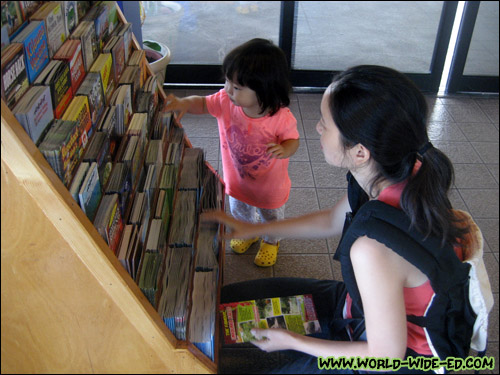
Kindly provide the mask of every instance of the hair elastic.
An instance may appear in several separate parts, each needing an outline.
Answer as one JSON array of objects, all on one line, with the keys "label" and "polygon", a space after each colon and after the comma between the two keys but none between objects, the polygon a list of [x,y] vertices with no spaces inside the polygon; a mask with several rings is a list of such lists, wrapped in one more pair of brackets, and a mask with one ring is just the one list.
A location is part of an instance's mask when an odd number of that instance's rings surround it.
[{"label": "hair elastic", "polygon": [[419,155],[423,156],[429,148],[432,148],[433,146],[431,142],[427,142],[424,146],[417,151]]}]

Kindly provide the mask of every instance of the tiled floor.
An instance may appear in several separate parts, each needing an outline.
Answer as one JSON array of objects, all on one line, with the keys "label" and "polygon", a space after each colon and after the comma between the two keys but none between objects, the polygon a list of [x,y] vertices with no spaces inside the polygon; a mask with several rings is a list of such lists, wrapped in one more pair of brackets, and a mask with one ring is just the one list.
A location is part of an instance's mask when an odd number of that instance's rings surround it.
[{"label": "tiled floor", "polygon": [[[498,306],[499,276],[499,97],[462,96],[437,98],[428,96],[430,111],[429,132],[432,143],[446,153],[454,164],[456,176],[455,183],[450,195],[454,207],[470,212],[482,231],[485,240],[484,257],[494,296],[495,303],[490,319],[488,355],[495,357],[496,368],[490,373],[498,373],[499,345]],[[297,118],[301,141],[299,150],[290,160],[290,174],[292,182],[292,190],[286,208],[286,217],[296,216],[328,207],[345,193],[345,170],[336,169],[326,164],[319,146],[319,136],[314,129],[318,118],[321,94],[296,93],[292,95],[291,110]],[[224,268],[224,283],[267,277],[310,277],[324,279],[341,279],[340,266],[331,259],[337,244],[336,238],[322,240],[283,240],[276,265],[270,268],[260,268],[252,264],[258,245],[254,245],[243,255],[236,255],[226,248],[226,260]],[[208,115],[199,116],[186,114],[181,122],[194,147],[202,147],[205,151],[207,160],[221,173],[221,167],[217,123],[215,119]],[[260,354],[258,349],[247,347],[224,349],[220,361],[220,371],[230,373],[258,371],[264,365],[277,364],[281,357],[276,353],[269,354],[254,360]],[[169,90],[165,91],[181,97],[189,95],[209,95],[217,90]],[[253,367],[247,367],[250,360]]]}]

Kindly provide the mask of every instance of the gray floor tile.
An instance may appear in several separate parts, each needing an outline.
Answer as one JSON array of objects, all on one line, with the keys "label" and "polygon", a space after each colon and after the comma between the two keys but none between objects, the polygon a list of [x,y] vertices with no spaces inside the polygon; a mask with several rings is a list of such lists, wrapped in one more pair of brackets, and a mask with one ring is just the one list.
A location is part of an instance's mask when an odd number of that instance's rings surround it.
[{"label": "gray floor tile", "polygon": [[291,163],[292,162],[309,162],[308,148],[305,139],[302,137],[299,142],[299,147],[295,154],[290,158]]},{"label": "gray floor tile", "polygon": [[205,160],[219,160],[219,140],[216,138],[203,138],[189,137],[193,147],[200,148],[204,149]]},{"label": "gray floor tile", "polygon": [[484,107],[482,108],[484,112],[493,124],[496,124],[496,128],[498,129],[499,119],[499,110],[498,103],[494,106],[490,106]]},{"label": "gray floor tile", "polygon": [[334,279],[339,280],[343,280],[342,275],[340,262],[336,260],[333,258],[335,254],[340,243],[340,239],[339,235],[334,237],[328,237],[327,239],[327,243],[330,255],[332,256],[331,260],[333,273],[334,275]]},{"label": "gray floor tile", "polygon": [[499,218],[499,189],[459,189],[460,194],[463,198],[465,203],[469,209],[468,210],[474,218]]},{"label": "gray floor tile", "polygon": [[285,217],[296,217],[308,213],[313,212],[319,209],[317,196],[316,191],[313,187],[309,188],[296,188],[292,187],[290,194],[289,199],[285,207]]},{"label": "gray floor tile", "polygon": [[324,155],[322,147],[319,139],[308,139],[306,140],[309,153],[309,157],[311,162],[314,163],[322,163],[326,164]]},{"label": "gray floor tile", "polygon": [[488,118],[481,109],[477,107],[474,102],[474,106],[470,105],[471,106],[461,105],[454,105],[446,106],[447,111],[457,123],[470,122],[483,122],[488,121]]},{"label": "gray floor tile", "polygon": [[481,164],[454,164],[455,174],[455,184],[457,188],[498,188],[498,184],[492,176],[488,169],[485,165]]},{"label": "gray floor tile", "polygon": [[347,188],[327,189],[321,188],[323,189],[317,189],[318,200],[320,205],[320,209],[325,209],[333,207],[346,193],[347,195]]},{"label": "gray floor tile", "polygon": [[347,170],[339,168],[333,167],[324,162],[322,163],[312,163],[312,168],[316,186],[316,188],[345,188],[347,183],[345,178]]},{"label": "gray floor tile", "polygon": [[318,121],[321,115],[320,114],[320,101],[313,100],[309,101],[300,101],[299,99],[299,104],[301,115],[302,121],[307,120],[314,120]]},{"label": "gray floor tile", "polygon": [[277,263],[273,266],[274,270],[274,277],[293,277],[306,278],[329,279],[333,278],[332,270],[330,264],[329,255],[296,255],[292,256],[287,254],[279,254]]},{"label": "gray floor tile", "polygon": [[455,209],[457,209],[469,212],[469,210],[464,201],[458,190],[454,188],[452,188],[449,193],[448,196],[452,205]]},{"label": "gray floor tile", "polygon": [[328,248],[327,243],[325,239],[309,239],[305,240],[299,239],[282,239],[280,245],[279,254],[328,254]]},{"label": "gray floor tile", "polygon": [[467,123],[461,123],[457,124],[463,133],[467,138],[468,141],[475,142],[499,142],[499,133],[498,129],[491,123]]},{"label": "gray floor tile", "polygon": [[443,96],[439,98],[439,102],[444,105],[448,107],[455,106],[459,106],[468,109],[476,109],[481,107],[477,101],[475,100],[473,95],[463,94],[461,95],[453,95]]},{"label": "gray floor tile", "polygon": [[337,244],[336,244],[334,248],[330,248],[330,262],[332,266],[332,270],[333,278],[334,280],[343,281],[342,273],[340,263],[337,261],[333,259],[333,254],[335,253]]},{"label": "gray floor tile", "polygon": [[493,95],[490,97],[472,97],[473,101],[481,108],[485,109],[486,108],[497,108],[498,113],[499,99],[498,95]]},{"label": "gray floor tile", "polygon": [[308,139],[318,139],[321,137],[320,136],[316,129],[316,126],[319,120],[319,117],[318,119],[308,120],[303,120],[303,124],[304,128],[305,136]]},{"label": "gray floor tile", "polygon": [[224,283],[225,285],[237,282],[272,277],[273,273],[272,267],[265,268],[257,267],[254,263],[255,254],[245,254],[240,255],[238,254],[226,254],[224,269]]},{"label": "gray floor tile", "polygon": [[469,142],[457,142],[441,141],[433,142],[434,146],[438,148],[446,154],[452,163],[479,163],[482,161],[475,149]]},{"label": "gray floor tile", "polygon": [[428,128],[428,132],[429,138],[432,142],[439,141],[467,141],[466,137],[458,125],[452,122],[445,122],[430,122]]},{"label": "gray floor tile", "polygon": [[439,105],[441,104],[436,103],[434,107],[430,108],[429,113],[429,121],[432,122],[440,122],[438,121],[452,122],[454,121],[453,117],[449,114],[444,105]]},{"label": "gray floor tile", "polygon": [[489,246],[490,251],[498,253],[499,251],[499,219],[481,219],[479,218],[475,220],[481,231],[485,240]]},{"label": "gray floor tile", "polygon": [[202,137],[209,138],[217,138],[218,140],[219,135],[217,121],[213,116],[209,115],[203,115],[185,114],[181,121],[186,133],[189,138],[198,138]]},{"label": "gray floor tile", "polygon": [[291,161],[289,164],[289,175],[292,182],[292,187],[295,188],[314,187],[314,181],[312,173],[311,164],[308,162],[310,161],[302,162]]},{"label": "gray floor tile", "polygon": [[471,144],[477,152],[481,158],[484,163],[491,163],[491,164],[499,162],[499,142],[471,142]]},{"label": "gray floor tile", "polygon": [[[499,269],[498,264],[495,259],[493,254],[491,253],[485,253],[484,256],[484,261],[489,278],[491,286],[491,288],[493,293],[498,293],[499,291]],[[494,340],[493,336],[491,339]],[[498,337],[497,335],[497,339],[498,341]]]},{"label": "gray floor tile", "polygon": [[499,164],[486,164],[487,167],[492,175],[495,179],[498,184],[499,182]]}]

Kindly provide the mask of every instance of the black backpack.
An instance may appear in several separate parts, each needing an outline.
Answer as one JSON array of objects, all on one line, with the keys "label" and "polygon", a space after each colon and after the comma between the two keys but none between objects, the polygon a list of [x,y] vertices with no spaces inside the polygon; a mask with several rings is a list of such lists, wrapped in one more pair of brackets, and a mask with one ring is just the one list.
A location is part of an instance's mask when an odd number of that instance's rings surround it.
[{"label": "black backpack", "polygon": [[343,234],[334,258],[341,262],[343,279],[353,302],[354,309],[362,312],[362,305],[350,258],[350,248],[357,238],[365,235],[387,246],[423,272],[429,279],[435,295],[424,316],[407,316],[408,321],[423,327],[430,339],[429,343],[434,356],[444,360],[448,357],[467,357],[471,348],[484,355],[486,350],[488,315],[493,305],[493,296],[483,260],[483,240],[481,232],[468,213],[454,209],[455,214],[469,225],[470,231],[465,240],[465,258],[463,262],[458,259],[451,245],[443,247],[438,239],[430,236],[426,238],[414,228],[410,229],[410,220],[403,211],[378,200],[368,201],[366,195],[349,172],[347,176],[349,187],[349,201],[354,213],[347,213]]}]

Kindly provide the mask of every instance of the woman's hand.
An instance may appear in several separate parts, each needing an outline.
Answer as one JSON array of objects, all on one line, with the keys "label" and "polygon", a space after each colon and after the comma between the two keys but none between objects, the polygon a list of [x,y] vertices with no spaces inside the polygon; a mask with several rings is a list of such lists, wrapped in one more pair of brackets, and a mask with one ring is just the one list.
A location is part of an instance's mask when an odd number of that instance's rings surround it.
[{"label": "woman's hand", "polygon": [[293,343],[298,334],[291,332],[281,328],[262,329],[254,328],[250,331],[258,340],[250,342],[262,350],[267,352],[271,352],[280,350],[284,350],[293,349]]},{"label": "woman's hand", "polygon": [[209,212],[203,212],[200,216],[202,222],[216,222],[224,224],[229,231],[224,236],[225,239],[236,238],[244,239],[256,237],[251,231],[256,225],[238,220],[222,211],[211,211]]}]

